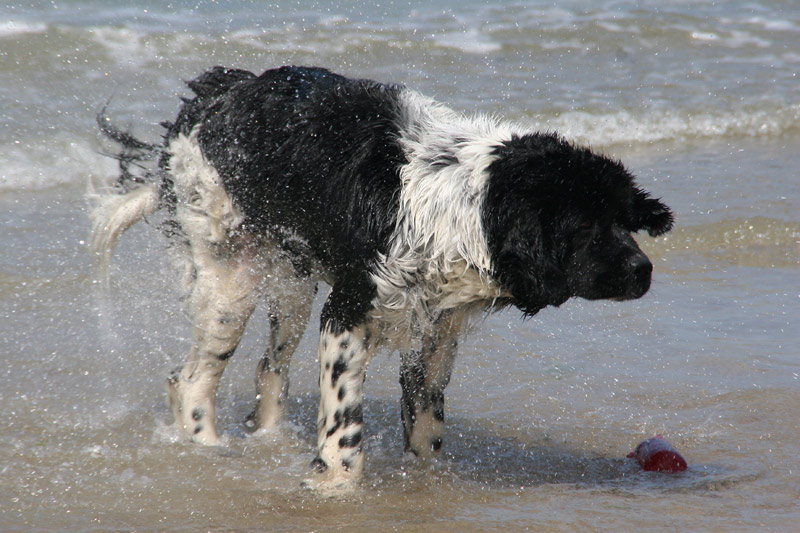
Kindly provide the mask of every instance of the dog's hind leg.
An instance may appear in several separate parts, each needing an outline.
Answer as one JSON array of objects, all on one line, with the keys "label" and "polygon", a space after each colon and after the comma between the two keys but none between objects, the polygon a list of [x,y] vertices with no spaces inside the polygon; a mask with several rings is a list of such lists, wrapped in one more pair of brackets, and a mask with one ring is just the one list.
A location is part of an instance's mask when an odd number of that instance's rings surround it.
[{"label": "dog's hind leg", "polygon": [[256,370],[256,406],[247,418],[244,425],[253,430],[272,427],[283,418],[284,404],[288,396],[289,380],[289,366],[291,358],[301,339],[308,322],[317,286],[313,281],[297,279],[296,281],[285,281],[291,286],[292,294],[279,298],[272,296],[269,301],[270,343]]},{"label": "dog's hind leg", "polygon": [[215,393],[222,374],[241,338],[247,321],[260,295],[259,285],[261,277],[252,262],[242,256],[234,257],[220,257],[207,247],[194,242],[192,249],[195,278],[189,301],[189,313],[193,321],[193,344],[185,364],[172,372],[167,382],[168,403],[173,412],[176,424],[196,442],[212,445],[219,443],[215,425]]},{"label": "dog's hind leg", "polygon": [[420,457],[429,457],[437,455],[443,444],[444,401],[444,390],[449,382],[453,363],[457,348],[457,339],[463,319],[463,313],[451,311],[442,316],[437,322],[433,331],[423,337],[421,350],[401,354],[400,382],[402,390],[402,402],[401,409],[406,451],[410,451]]},{"label": "dog's hind leg", "polygon": [[188,302],[188,311],[193,324],[193,345],[184,365],[172,373],[167,382],[168,402],[174,414],[176,424],[196,441],[207,444],[219,443],[215,423],[215,395],[219,380],[242,335],[247,321],[262,293],[264,273],[258,254],[261,243],[242,229],[243,217],[234,204],[215,168],[208,164],[196,138],[196,128],[190,136],[180,135],[170,140],[168,150],[170,157],[166,167],[171,175],[176,204],[175,217],[187,242],[191,289]]}]

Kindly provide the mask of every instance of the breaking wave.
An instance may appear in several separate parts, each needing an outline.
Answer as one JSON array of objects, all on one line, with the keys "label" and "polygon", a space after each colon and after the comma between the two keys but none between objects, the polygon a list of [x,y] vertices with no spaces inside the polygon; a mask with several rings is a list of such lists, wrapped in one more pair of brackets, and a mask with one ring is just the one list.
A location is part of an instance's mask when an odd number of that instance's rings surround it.
[{"label": "breaking wave", "polygon": [[619,144],[648,144],[667,141],[684,141],[696,139],[756,138],[761,137],[768,138],[800,133],[800,104],[789,104],[772,108],[760,107],[728,111],[668,110],[643,114],[623,110],[613,113],[594,113],[583,111],[571,111],[549,118],[537,117],[533,124],[541,129],[550,129],[558,131],[570,139],[599,146]]}]

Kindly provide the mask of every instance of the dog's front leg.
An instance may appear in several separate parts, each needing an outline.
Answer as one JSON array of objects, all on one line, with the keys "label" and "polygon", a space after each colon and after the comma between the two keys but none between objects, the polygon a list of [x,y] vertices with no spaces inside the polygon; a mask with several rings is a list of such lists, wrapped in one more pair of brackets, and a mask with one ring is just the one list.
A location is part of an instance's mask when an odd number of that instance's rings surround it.
[{"label": "dog's front leg", "polygon": [[464,318],[463,312],[450,310],[436,321],[432,331],[426,333],[423,337],[421,350],[401,354],[400,382],[402,389],[402,419],[404,431],[405,449],[422,458],[435,457],[439,455],[443,441],[444,415],[444,391],[449,382],[457,347],[457,337],[460,332]]},{"label": "dog's front leg", "polygon": [[367,327],[363,324],[351,329],[337,332],[328,325],[322,330],[319,349],[320,367],[320,404],[317,424],[318,440],[318,451],[317,468],[323,470],[327,485],[334,485],[356,481],[363,471],[363,423],[362,392],[369,355]]},{"label": "dog's front leg", "polygon": [[316,477],[308,482],[309,486],[325,490],[352,487],[359,479],[363,470],[363,420],[362,393],[368,363],[374,351],[367,314],[371,306],[362,285],[357,293],[347,292],[341,287],[334,287],[322,313],[319,353],[320,372],[319,376],[320,400],[317,425],[318,441],[318,455],[314,462]]}]

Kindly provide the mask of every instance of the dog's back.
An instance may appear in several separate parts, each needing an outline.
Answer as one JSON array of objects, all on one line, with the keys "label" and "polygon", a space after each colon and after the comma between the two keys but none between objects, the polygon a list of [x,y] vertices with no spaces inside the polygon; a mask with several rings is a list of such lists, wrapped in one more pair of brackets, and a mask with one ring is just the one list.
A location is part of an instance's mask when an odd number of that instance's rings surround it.
[{"label": "dog's back", "polygon": [[[168,126],[167,146],[181,136],[189,137],[197,143],[206,159],[218,172],[224,188],[240,211],[247,231],[262,235],[277,227],[295,232],[315,251],[316,259],[334,276],[357,261],[374,261],[378,252],[385,252],[396,211],[400,183],[397,170],[405,159],[397,140],[397,88],[365,80],[351,80],[320,68],[285,67],[267,71],[257,78],[248,72],[215,68],[188,84],[198,95],[185,103],[175,123]],[[165,157],[161,167],[170,168],[171,162]]]}]

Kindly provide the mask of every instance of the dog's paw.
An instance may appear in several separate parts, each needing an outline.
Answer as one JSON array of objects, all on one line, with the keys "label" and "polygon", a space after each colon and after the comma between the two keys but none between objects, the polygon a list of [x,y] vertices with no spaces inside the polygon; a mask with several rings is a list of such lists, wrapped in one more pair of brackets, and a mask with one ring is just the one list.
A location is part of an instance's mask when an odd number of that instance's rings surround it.
[{"label": "dog's paw", "polygon": [[179,366],[171,371],[166,381],[166,402],[167,406],[171,411],[174,417],[176,424],[180,419],[180,415],[182,411],[181,392],[181,374],[183,367]]},{"label": "dog's paw", "polygon": [[301,487],[323,497],[333,497],[347,495],[352,493],[357,490],[358,486],[359,477],[345,470],[329,468],[320,458],[316,458],[311,464],[312,470],[312,474],[301,482]]}]

